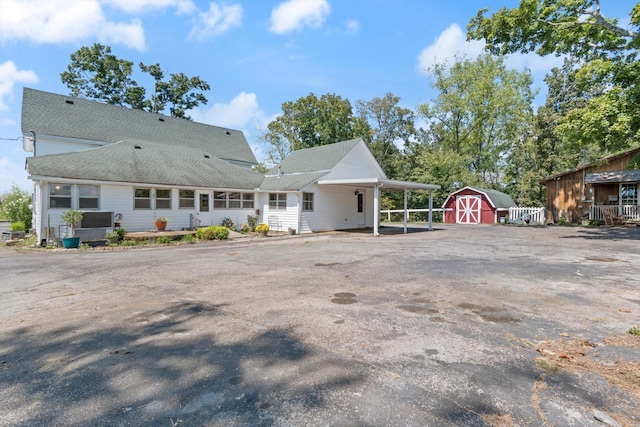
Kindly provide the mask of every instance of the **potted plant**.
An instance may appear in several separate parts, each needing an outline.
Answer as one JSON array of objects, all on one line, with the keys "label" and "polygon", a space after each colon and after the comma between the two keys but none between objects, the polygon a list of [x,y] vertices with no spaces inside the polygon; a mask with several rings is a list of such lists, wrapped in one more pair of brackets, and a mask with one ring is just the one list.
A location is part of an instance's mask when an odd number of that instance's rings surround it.
[{"label": "potted plant", "polygon": [[83,212],[78,210],[69,210],[64,212],[61,216],[62,221],[69,225],[71,232],[71,237],[62,238],[62,243],[64,248],[78,248],[80,244],[80,238],[75,236],[75,229],[77,225],[81,222],[83,216]]},{"label": "potted plant", "polygon": [[158,231],[161,231],[166,229],[166,227],[168,220],[166,217],[157,217],[155,220],[155,226]]},{"label": "potted plant", "polygon": [[269,225],[265,224],[260,224],[256,226],[255,231],[259,233],[262,236],[266,237],[268,233],[269,229]]},{"label": "potted plant", "polygon": [[116,231],[110,231],[105,234],[105,237],[110,244],[117,244],[119,241],[119,233]]}]

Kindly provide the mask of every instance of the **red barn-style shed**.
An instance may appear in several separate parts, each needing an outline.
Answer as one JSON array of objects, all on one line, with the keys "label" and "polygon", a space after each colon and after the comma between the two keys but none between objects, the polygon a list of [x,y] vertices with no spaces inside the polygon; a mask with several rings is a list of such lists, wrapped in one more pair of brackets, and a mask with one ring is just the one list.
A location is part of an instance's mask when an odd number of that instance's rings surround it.
[{"label": "red barn-style shed", "polygon": [[472,224],[480,224],[478,223],[490,224],[497,223],[499,219],[508,215],[509,208],[517,205],[509,195],[495,190],[467,186],[449,195],[443,205],[445,223]]}]

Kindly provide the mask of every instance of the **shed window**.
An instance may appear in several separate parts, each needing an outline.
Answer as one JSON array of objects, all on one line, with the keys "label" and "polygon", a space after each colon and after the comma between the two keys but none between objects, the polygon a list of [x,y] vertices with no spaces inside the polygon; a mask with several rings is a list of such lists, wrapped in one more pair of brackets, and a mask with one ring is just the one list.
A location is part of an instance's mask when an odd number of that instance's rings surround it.
[{"label": "shed window", "polygon": [[79,199],[79,203],[78,205],[80,209],[99,209],[99,186],[95,185],[78,185]]},{"label": "shed window", "polygon": [[195,206],[195,190],[179,190],[179,207],[182,208],[194,208]]},{"label": "shed window", "polygon": [[156,209],[171,209],[171,189],[156,189]]},{"label": "shed window", "polygon": [[134,191],[134,209],[151,209],[151,190],[144,188],[135,188]]},{"label": "shed window", "polygon": [[624,205],[634,205],[632,206],[638,205],[638,186],[635,184],[623,183],[621,186],[621,204]]},{"label": "shed window", "polygon": [[59,184],[49,184],[49,208],[64,208],[71,209],[71,185]]},{"label": "shed window", "polygon": [[286,210],[286,201],[287,197],[286,193],[269,193],[269,205],[270,209]]},{"label": "shed window", "polygon": [[303,203],[302,210],[305,211],[313,211],[314,209],[314,193],[303,193]]}]

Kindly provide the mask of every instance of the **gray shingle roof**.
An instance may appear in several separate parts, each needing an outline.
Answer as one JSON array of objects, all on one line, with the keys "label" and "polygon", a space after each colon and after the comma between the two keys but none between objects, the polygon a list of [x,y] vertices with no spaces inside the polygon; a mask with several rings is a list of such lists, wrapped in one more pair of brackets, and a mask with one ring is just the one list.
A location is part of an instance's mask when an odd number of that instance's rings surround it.
[{"label": "gray shingle roof", "polygon": [[640,171],[632,170],[627,170],[623,171],[598,172],[594,173],[587,173],[585,179],[585,183],[611,183],[632,182],[636,182],[640,181]]},{"label": "gray shingle roof", "polygon": [[22,132],[27,133],[32,130],[39,134],[112,143],[129,139],[153,142],[176,146],[188,147],[208,152],[221,159],[254,164],[258,163],[242,132],[161,115],[62,95],[24,88],[22,114]]},{"label": "gray shingle roof", "polygon": [[263,179],[263,175],[220,159],[211,154],[195,148],[180,147],[144,141],[128,140],[92,149],[70,153],[31,157],[27,158],[28,171],[30,175],[105,181],[172,185],[194,187],[245,189],[256,189]]},{"label": "gray shingle roof", "polygon": [[[325,171],[332,168],[350,151],[362,140],[360,139],[355,139],[346,141],[294,151],[280,163],[280,172],[285,173],[308,172]],[[277,175],[279,170],[277,166],[269,171],[267,175]]]},{"label": "gray shingle roof", "polygon": [[512,198],[512,197],[505,193],[495,190],[491,189],[487,189],[476,187],[467,187],[474,190],[485,193],[489,198],[493,204],[497,208],[503,208],[516,207],[517,205]]},{"label": "gray shingle roof", "polygon": [[297,191],[317,180],[328,172],[308,172],[310,173],[296,174],[287,174],[280,176],[269,176],[265,177],[260,186],[260,190],[265,191]]}]

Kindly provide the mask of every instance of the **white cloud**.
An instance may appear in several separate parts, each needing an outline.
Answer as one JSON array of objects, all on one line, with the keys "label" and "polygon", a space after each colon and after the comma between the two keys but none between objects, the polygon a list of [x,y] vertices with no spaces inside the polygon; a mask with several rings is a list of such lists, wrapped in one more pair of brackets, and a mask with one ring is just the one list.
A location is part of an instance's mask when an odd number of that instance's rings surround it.
[{"label": "white cloud", "polygon": [[30,84],[40,82],[35,72],[31,70],[19,70],[13,61],[10,60],[0,64],[0,111],[9,109],[5,102],[5,97],[12,99],[13,97],[13,90],[16,83],[25,83]]},{"label": "white cloud", "polygon": [[347,33],[352,34],[354,34],[358,32],[360,28],[360,24],[357,20],[351,19],[347,21],[346,25]]},{"label": "white cloud", "polygon": [[242,27],[243,7],[239,4],[218,6],[217,4],[211,3],[208,12],[199,12],[198,17],[198,21],[189,34],[189,39],[201,40],[205,38],[222,34],[234,27]]},{"label": "white cloud", "polygon": [[125,12],[132,14],[143,14],[149,11],[161,9],[166,9],[172,7],[176,9],[176,14],[180,15],[192,13],[198,9],[191,0],[105,0],[106,3]]},{"label": "white cloud", "polygon": [[68,2],[37,0],[27,2],[18,0],[2,0],[2,13],[0,17],[0,42],[5,43],[15,40],[28,40],[40,44],[54,44],[58,43],[80,41],[95,37],[101,42],[108,43],[121,43],[129,47],[141,50],[145,49],[145,43],[144,32],[139,20],[133,20],[129,23],[121,22],[113,22],[106,19],[98,0],[88,0]]},{"label": "white cloud", "polygon": [[417,67],[421,72],[426,74],[428,69],[432,67],[437,63],[442,63],[453,59],[456,55],[463,56],[476,57],[484,51],[485,41],[474,41],[468,42],[464,33],[458,24],[453,23],[437,37],[434,43],[424,48],[417,58]]},{"label": "white cloud", "polygon": [[252,93],[241,92],[227,104],[218,103],[214,104],[208,109],[196,108],[188,112],[194,121],[219,126],[240,130],[249,129],[256,129],[262,127],[266,127],[268,117],[259,107],[256,94]]},{"label": "white cloud", "polygon": [[313,28],[318,28],[323,25],[330,11],[330,4],[325,0],[290,0],[281,4],[272,10],[271,19],[271,31],[278,34],[288,33],[295,30],[299,30],[306,26]]}]

